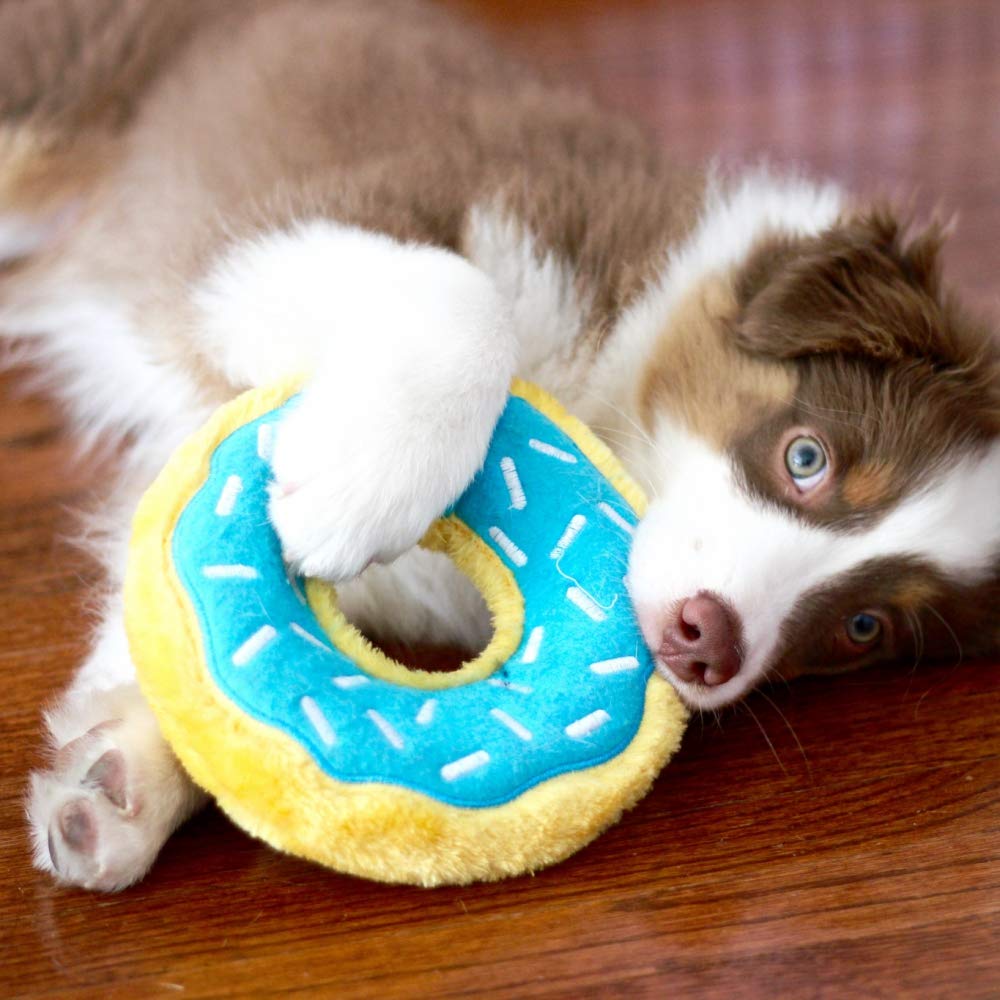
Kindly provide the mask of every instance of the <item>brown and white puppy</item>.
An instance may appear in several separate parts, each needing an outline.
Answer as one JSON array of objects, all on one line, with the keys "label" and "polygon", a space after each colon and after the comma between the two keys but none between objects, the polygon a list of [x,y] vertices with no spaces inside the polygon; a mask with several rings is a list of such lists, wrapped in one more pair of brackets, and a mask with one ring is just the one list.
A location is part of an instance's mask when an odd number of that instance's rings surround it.
[{"label": "brown and white puppy", "polygon": [[886,210],[849,213],[815,236],[778,238],[760,243],[729,278],[702,284],[676,332],[662,337],[640,395],[643,418],[672,462],[682,455],[683,477],[667,473],[636,539],[629,575],[647,638],[692,704],[709,708],[728,703],[767,676],[841,670],[893,658],[976,656],[997,650],[998,512],[1000,505],[996,349],[988,333],[941,291],[936,262],[940,234],[933,229],[908,241]]},{"label": "brown and white puppy", "polygon": [[68,409],[84,437],[126,441],[129,461],[101,552],[110,573],[106,613],[91,654],[46,721],[58,752],[49,770],[33,776],[29,808],[38,864],[64,880],[98,889],[118,889],[143,875],[167,836],[203,799],[177,767],[134,683],[118,598],[130,508],[175,444],[217,404],[243,388],[302,370],[313,372],[299,408],[276,434],[271,515],[290,561],[304,572],[346,582],[342,597],[352,618],[374,636],[475,645],[490,632],[481,601],[440,558],[412,546],[477,470],[513,374],[540,382],[606,436],[654,497],[634,542],[628,580],[642,626],[661,668],[691,705],[714,709],[770,677],[855,666],[898,656],[996,653],[1000,535],[1000,379],[997,342],[940,287],[936,230],[909,235],[888,210],[857,206],[835,189],[759,170],[733,176],[677,169],[634,125],[600,113],[583,97],[543,85],[436,10],[409,3],[306,0],[200,3],[195,0],[19,0],[0,6],[0,304],[0,325]]}]

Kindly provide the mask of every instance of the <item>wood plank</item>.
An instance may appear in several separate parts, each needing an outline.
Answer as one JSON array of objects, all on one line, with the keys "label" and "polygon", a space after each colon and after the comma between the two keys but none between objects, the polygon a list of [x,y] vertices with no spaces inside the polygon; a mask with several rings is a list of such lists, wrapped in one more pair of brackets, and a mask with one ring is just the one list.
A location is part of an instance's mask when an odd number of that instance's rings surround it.
[{"label": "wood plank", "polygon": [[[237,996],[301,992],[346,996],[539,996],[634,995],[995,997],[1000,979],[1000,672],[995,664],[965,663],[941,670],[904,665],[841,678],[801,681],[753,696],[743,707],[693,723],[682,750],[648,798],[595,844],[556,869],[501,884],[429,891],[368,884],[282,857],[245,837],[210,810],[177,835],[146,882],[113,898],[56,888],[29,867],[22,809],[25,773],[41,760],[37,737],[40,706],[69,676],[84,647],[93,570],[57,539],[72,528],[64,508],[83,504],[104,473],[99,463],[73,464],[73,449],[49,404],[16,398],[11,376],[0,378],[0,670],[0,996]],[[679,159],[771,155],[870,190],[918,187],[920,208],[940,200],[963,218],[948,261],[961,286],[984,304],[997,301],[997,235],[1000,225],[1000,18],[994,1],[725,0],[648,3],[468,0],[455,4],[490,21],[516,50],[592,87],[610,104],[645,118]]]}]

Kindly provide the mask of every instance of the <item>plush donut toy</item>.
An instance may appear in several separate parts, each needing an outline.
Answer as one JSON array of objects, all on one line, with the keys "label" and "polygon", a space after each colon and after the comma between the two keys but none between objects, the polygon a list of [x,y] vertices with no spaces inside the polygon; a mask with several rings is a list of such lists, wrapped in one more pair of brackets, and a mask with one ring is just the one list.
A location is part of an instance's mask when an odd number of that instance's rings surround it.
[{"label": "plush donut toy", "polygon": [[482,654],[453,673],[408,670],[371,645],[340,613],[333,587],[289,574],[267,514],[270,442],[284,409],[295,405],[294,385],[251,391],[234,400],[179,449],[143,499],[135,520],[126,585],[126,628],[142,688],[182,765],[239,825],[275,847],[339,870],[387,882],[433,885],[495,879],[538,869],[567,857],[599,834],[640,798],[680,742],[687,714],[669,685],[655,674],[623,583],[631,537],[645,499],[602,443],[539,389],[517,382],[496,428],[483,469],[452,509],[434,525],[421,544],[445,552],[481,591],[493,615],[494,637]]}]

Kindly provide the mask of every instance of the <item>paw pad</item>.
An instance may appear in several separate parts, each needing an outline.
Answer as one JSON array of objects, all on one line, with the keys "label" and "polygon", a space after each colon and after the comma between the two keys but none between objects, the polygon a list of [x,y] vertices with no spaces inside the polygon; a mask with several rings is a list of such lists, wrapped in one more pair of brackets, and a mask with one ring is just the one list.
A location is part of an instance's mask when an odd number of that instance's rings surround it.
[{"label": "paw pad", "polygon": [[[96,818],[93,807],[87,799],[76,799],[68,802],[60,809],[57,822],[59,831],[65,844],[72,849],[82,854],[92,854],[96,848],[97,832]],[[50,850],[52,845],[50,832]],[[55,857],[52,862],[55,866]]]},{"label": "paw pad", "polygon": [[130,804],[127,792],[127,772],[124,757],[120,750],[112,748],[106,751],[88,770],[83,783],[100,791],[119,809],[125,812],[130,812]]}]

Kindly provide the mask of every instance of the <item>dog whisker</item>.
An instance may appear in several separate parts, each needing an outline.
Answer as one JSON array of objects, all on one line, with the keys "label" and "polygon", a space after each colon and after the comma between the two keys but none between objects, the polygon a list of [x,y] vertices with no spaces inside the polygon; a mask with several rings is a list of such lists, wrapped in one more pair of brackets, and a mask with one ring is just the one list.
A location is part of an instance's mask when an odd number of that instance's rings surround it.
[{"label": "dog whisker", "polygon": [[922,625],[918,614],[910,608],[905,608],[904,614],[914,636],[915,647],[913,664],[910,670],[909,682],[905,693],[908,697],[911,690],[914,677],[915,677],[922,658],[924,647],[924,637]]},{"label": "dog whisker", "polygon": [[788,772],[766,730],[748,702],[742,702],[741,707],[745,709],[756,724],[776,761],[784,774],[787,776]]},{"label": "dog whisker", "polygon": [[905,615],[913,633],[915,642],[915,653],[914,658],[913,671],[916,671],[922,659],[924,650],[924,634],[922,625],[919,616],[911,609],[905,609]]},{"label": "dog whisker", "polygon": [[774,700],[761,688],[759,694],[774,710],[779,716],[785,724],[797,746],[806,767],[807,772],[811,782],[812,778],[811,764],[805,750],[803,745],[790,721]]},{"label": "dog whisker", "polygon": [[964,651],[961,643],[957,635],[951,626],[943,616],[929,603],[925,602],[923,606],[937,618],[943,625],[955,644],[958,654],[958,658],[954,666],[959,666],[964,660]]},{"label": "dog whisker", "polygon": [[661,446],[651,435],[648,430],[639,423],[621,406],[606,398],[592,389],[587,389],[587,394],[599,403],[624,420],[639,434],[641,440],[645,442],[661,460],[668,461],[669,457]]}]

